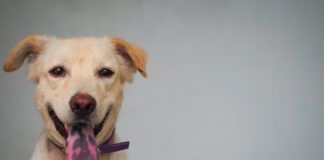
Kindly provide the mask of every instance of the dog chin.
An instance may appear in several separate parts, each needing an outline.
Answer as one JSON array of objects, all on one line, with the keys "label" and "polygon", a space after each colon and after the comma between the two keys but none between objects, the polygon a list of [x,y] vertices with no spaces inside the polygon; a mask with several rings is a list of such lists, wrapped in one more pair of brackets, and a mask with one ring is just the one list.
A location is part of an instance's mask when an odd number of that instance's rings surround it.
[{"label": "dog chin", "polygon": [[107,112],[101,122],[95,125],[92,124],[89,120],[81,119],[75,119],[71,124],[63,123],[58,117],[54,110],[50,107],[48,107],[48,113],[57,131],[60,135],[66,139],[67,139],[68,135],[68,129],[71,128],[78,128],[86,126],[93,128],[93,130],[94,136],[98,135],[102,129],[107,118],[109,113],[109,109]]}]

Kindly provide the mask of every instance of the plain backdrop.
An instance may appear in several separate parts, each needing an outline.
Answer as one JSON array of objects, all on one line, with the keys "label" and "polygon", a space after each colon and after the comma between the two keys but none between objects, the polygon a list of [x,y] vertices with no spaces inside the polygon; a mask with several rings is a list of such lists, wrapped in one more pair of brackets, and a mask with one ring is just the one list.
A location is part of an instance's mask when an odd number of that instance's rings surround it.
[{"label": "plain backdrop", "polygon": [[[134,83],[126,86],[125,97],[118,123],[118,132],[122,140],[131,140],[131,146],[127,153],[130,160],[307,160],[324,160],[324,154],[324,2],[312,0],[220,0],[216,1],[172,0],[163,1],[151,0],[100,0],[27,0],[0,0],[0,47],[2,63],[13,45],[30,33],[47,34],[67,37],[80,36],[102,36],[121,37],[144,48],[149,53],[148,78],[144,79],[140,75],[136,75]],[[0,72],[0,102],[0,160],[25,160],[30,158],[34,145],[42,127],[41,119],[35,109],[33,98],[34,84],[26,80],[26,66],[14,73]]]}]

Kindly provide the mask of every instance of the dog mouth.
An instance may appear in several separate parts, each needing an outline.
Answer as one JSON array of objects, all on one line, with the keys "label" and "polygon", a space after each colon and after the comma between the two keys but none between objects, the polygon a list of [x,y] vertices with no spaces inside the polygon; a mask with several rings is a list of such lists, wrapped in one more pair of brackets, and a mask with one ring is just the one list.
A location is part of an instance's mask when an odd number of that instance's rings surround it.
[{"label": "dog mouth", "polygon": [[[64,124],[58,117],[55,112],[51,107],[48,107],[48,113],[54,124],[56,129],[59,133],[60,135],[66,139],[67,139],[69,135],[68,130],[68,129]],[[95,125],[94,125],[93,129],[93,133],[95,137],[102,129],[110,111],[110,108],[106,113],[104,117],[101,122]],[[81,122],[83,121],[76,123],[72,126],[75,128],[76,127],[88,126],[90,125],[85,122]]]}]

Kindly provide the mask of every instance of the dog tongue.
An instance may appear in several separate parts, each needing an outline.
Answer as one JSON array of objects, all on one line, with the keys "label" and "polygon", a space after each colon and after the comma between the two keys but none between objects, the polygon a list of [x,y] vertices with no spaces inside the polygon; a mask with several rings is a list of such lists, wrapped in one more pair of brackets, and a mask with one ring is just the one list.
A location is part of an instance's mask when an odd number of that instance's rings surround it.
[{"label": "dog tongue", "polygon": [[96,144],[94,135],[93,130],[93,128],[87,125],[83,124],[79,124],[77,125],[70,127],[72,128],[67,128],[68,136],[67,140],[66,155],[66,160],[97,160],[97,155]]}]

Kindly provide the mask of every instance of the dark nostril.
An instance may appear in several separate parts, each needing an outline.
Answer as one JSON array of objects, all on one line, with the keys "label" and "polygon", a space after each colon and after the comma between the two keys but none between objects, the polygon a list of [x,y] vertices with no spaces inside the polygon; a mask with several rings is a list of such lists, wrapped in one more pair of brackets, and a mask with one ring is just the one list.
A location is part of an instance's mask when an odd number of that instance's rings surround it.
[{"label": "dark nostril", "polygon": [[74,103],[72,107],[74,109],[80,109],[80,105],[78,103]]},{"label": "dark nostril", "polygon": [[73,113],[74,112],[76,115],[81,116],[87,116],[94,110],[96,106],[96,102],[94,98],[91,96],[87,94],[84,94],[78,93],[71,98],[70,103],[70,107]]}]

